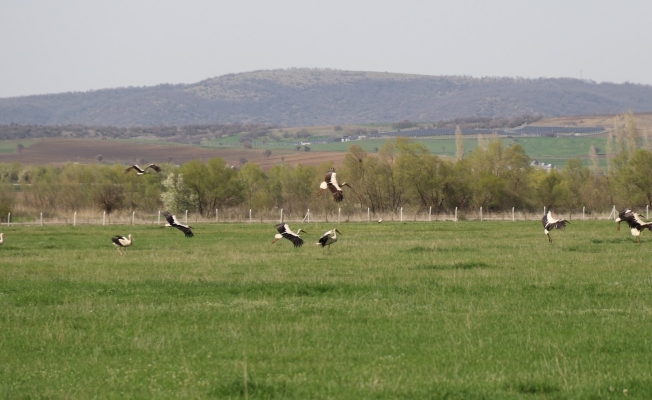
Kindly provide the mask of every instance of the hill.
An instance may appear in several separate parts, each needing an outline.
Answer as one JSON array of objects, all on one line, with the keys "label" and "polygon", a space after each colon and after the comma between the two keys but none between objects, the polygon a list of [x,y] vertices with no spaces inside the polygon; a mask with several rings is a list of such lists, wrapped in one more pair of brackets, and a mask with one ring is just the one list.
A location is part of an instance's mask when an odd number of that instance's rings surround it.
[{"label": "hill", "polygon": [[261,123],[288,126],[307,126],[364,123],[382,123],[406,120],[417,121],[435,121],[464,117],[512,117],[526,114],[553,117],[575,115],[615,114],[627,111],[643,112],[652,110],[652,85],[599,83],[583,80],[563,78],[551,79],[475,78],[459,76],[431,76],[373,72],[359,72],[317,69],[289,69],[230,74],[187,85],[162,85],[151,87],[107,89],[80,93],[69,93],[0,99],[0,124],[70,125],[75,124],[98,126],[145,126],[229,123]]}]

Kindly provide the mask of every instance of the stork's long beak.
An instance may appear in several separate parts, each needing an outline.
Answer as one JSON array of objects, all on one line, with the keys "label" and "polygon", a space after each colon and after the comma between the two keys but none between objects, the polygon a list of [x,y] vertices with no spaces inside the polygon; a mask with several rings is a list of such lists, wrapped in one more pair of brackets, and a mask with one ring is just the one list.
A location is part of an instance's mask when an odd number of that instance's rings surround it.
[{"label": "stork's long beak", "polygon": [[270,243],[273,244],[280,239],[275,239]]},{"label": "stork's long beak", "polygon": [[352,187],[346,182],[344,182],[340,185],[341,187],[346,186],[350,188]]},{"label": "stork's long beak", "polygon": [[317,194],[317,196],[320,196],[323,191],[323,189],[320,189]]}]

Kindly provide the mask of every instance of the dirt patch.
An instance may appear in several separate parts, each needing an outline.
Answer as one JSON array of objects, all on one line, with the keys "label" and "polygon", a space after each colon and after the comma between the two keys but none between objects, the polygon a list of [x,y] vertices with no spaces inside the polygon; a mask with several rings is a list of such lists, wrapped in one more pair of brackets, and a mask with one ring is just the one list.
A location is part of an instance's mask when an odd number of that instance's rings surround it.
[{"label": "dirt patch", "polygon": [[5,163],[18,162],[22,164],[61,164],[66,162],[115,164],[122,163],[127,165],[135,163],[141,164],[150,162],[159,163],[171,162],[179,165],[192,160],[198,159],[205,161],[211,158],[220,157],[231,165],[240,166],[242,159],[259,164],[263,170],[268,170],[274,166],[285,163],[317,166],[330,161],[337,165],[342,163],[345,153],[337,152],[300,152],[288,149],[278,150],[272,150],[272,154],[268,159],[263,153],[264,149],[209,149],[195,146],[179,145],[153,144],[137,142],[110,140],[76,139],[42,139],[23,150],[22,154],[12,153],[0,154],[0,161]]},{"label": "dirt patch", "polygon": [[[614,127],[614,120],[616,120],[618,124],[623,124],[623,114],[619,114],[615,115],[601,115],[579,116],[553,117],[540,120],[532,124],[534,126],[601,126],[609,129]],[[635,118],[634,118],[637,128],[644,130],[647,129],[652,129],[652,113],[648,112],[649,113],[634,113]]]}]

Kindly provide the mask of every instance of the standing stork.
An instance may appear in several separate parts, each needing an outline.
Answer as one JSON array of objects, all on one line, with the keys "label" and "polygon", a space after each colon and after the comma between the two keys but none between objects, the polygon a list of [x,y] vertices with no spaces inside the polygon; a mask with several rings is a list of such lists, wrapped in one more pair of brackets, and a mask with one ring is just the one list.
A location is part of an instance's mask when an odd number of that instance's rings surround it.
[{"label": "standing stork", "polygon": [[547,213],[543,216],[542,221],[544,228],[544,233],[548,238],[549,242],[553,242],[550,236],[549,237],[549,232],[553,229],[558,229],[563,230],[569,221],[562,219],[558,220],[552,217],[551,209],[548,209]]},{"label": "standing stork", "polygon": [[304,244],[304,240],[298,235],[302,232],[307,233],[304,229],[299,229],[296,233],[291,230],[288,224],[284,223],[276,224],[276,228],[279,233],[275,235],[275,239],[272,242],[272,244],[281,239],[281,238],[285,238],[291,241],[294,245],[294,247],[300,247]]},{"label": "standing stork", "polygon": [[134,164],[130,167],[129,167],[125,170],[125,174],[135,169],[137,171],[137,175],[141,175],[145,174],[146,170],[150,168],[156,172],[161,172],[162,169],[157,165],[155,164],[151,164],[147,166],[147,167],[143,169],[139,167],[140,166]]},{"label": "standing stork", "polygon": [[323,249],[326,246],[328,246],[330,252],[330,245],[336,242],[337,240],[337,234],[342,234],[335,227],[335,229],[325,232],[320,238],[317,244],[315,245],[321,245]]},{"label": "standing stork", "polygon": [[[132,245],[134,240],[131,234],[130,233],[127,237],[118,235],[112,238],[112,242],[116,247],[121,256],[123,256],[124,255],[120,249],[121,248],[125,248]],[[126,253],[126,248],[125,251]]]},{"label": "standing stork", "polygon": [[641,232],[646,229],[652,230],[652,222],[644,222],[641,217],[641,215],[629,209],[626,209],[621,212],[616,220],[619,224],[621,220],[625,221],[629,224],[631,234],[636,238],[636,243],[641,243],[640,236]]},{"label": "standing stork", "polygon": [[[174,227],[182,231],[185,235],[185,237],[190,238],[194,236],[194,235],[191,229],[194,228],[188,225],[182,224],[181,224],[176,217],[176,215],[173,215],[167,212],[163,212],[163,214],[168,222],[169,226]],[[167,224],[164,226],[168,226]]]},{"label": "standing stork", "polygon": [[336,173],[334,169],[335,168],[331,168],[326,174],[324,180],[320,185],[320,189],[316,196],[320,196],[324,189],[329,189],[332,194],[334,198],[335,202],[341,202],[343,199],[342,187],[345,186],[351,187],[348,183],[344,182],[340,185],[338,183],[336,177]]},{"label": "standing stork", "polygon": [[0,244],[1,246],[4,242],[4,238],[3,235],[5,234],[1,233],[0,234]]}]

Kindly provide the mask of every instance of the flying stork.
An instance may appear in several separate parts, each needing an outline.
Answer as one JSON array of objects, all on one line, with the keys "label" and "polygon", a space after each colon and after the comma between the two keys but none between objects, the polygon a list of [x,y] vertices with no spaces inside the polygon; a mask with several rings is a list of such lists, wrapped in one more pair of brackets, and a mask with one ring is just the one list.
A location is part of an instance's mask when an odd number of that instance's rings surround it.
[{"label": "flying stork", "polygon": [[633,218],[634,213],[631,209],[627,208],[626,208],[619,212],[619,213],[615,221],[618,224],[617,227],[618,232],[620,229],[620,223],[623,221],[628,221],[628,220]]},{"label": "flying stork", "polygon": [[336,242],[337,240],[337,234],[342,234],[335,227],[335,229],[325,232],[320,238],[317,244],[315,245],[321,245],[323,249],[326,246],[328,246],[330,252],[330,245]]},{"label": "flying stork", "polygon": [[550,236],[549,237],[549,232],[553,229],[558,229],[563,230],[569,222],[564,219],[558,220],[553,218],[550,208],[547,212],[542,219],[542,223],[544,227],[544,233],[548,238],[549,242],[553,242]]},{"label": "flying stork", "polygon": [[619,217],[615,220],[620,224],[621,221],[626,221],[629,225],[631,234],[636,238],[636,243],[641,243],[640,236],[641,232],[646,229],[652,230],[652,222],[644,222],[641,217],[641,215],[629,209],[625,209],[619,213]]},{"label": "flying stork", "polygon": [[320,189],[317,196],[320,196],[324,189],[329,189],[334,197],[335,202],[341,202],[343,199],[342,187],[345,186],[351,187],[348,183],[344,182],[340,185],[338,183],[336,177],[336,173],[334,169],[335,168],[331,168],[326,174],[324,180],[320,185]]},{"label": "flying stork", "polygon": [[302,232],[307,233],[304,229],[299,229],[296,233],[291,230],[288,224],[284,223],[276,224],[276,228],[279,233],[275,235],[275,239],[272,242],[272,244],[281,239],[281,238],[285,238],[289,240],[293,243],[295,247],[300,247],[304,244],[304,240],[298,235]]},{"label": "flying stork", "polygon": [[145,174],[146,170],[150,168],[154,170],[156,173],[161,172],[162,169],[157,165],[155,164],[151,164],[147,166],[147,167],[143,169],[139,167],[140,166],[134,164],[130,167],[128,167],[125,171],[125,173],[127,173],[134,169],[137,171],[137,175],[141,175]]},{"label": "flying stork", "polygon": [[[112,238],[112,242],[116,247],[118,251],[122,257],[124,255],[120,249],[121,248],[125,248],[132,245],[134,240],[131,234],[129,234],[128,237],[118,235]],[[126,248],[125,251],[126,253]]]},{"label": "flying stork", "polygon": [[171,215],[171,214],[167,212],[162,212],[165,217],[169,225],[170,226],[174,227],[182,231],[185,235],[185,237],[190,238],[194,236],[193,232],[191,231],[192,227],[184,224],[181,224],[176,217],[176,215]]}]

